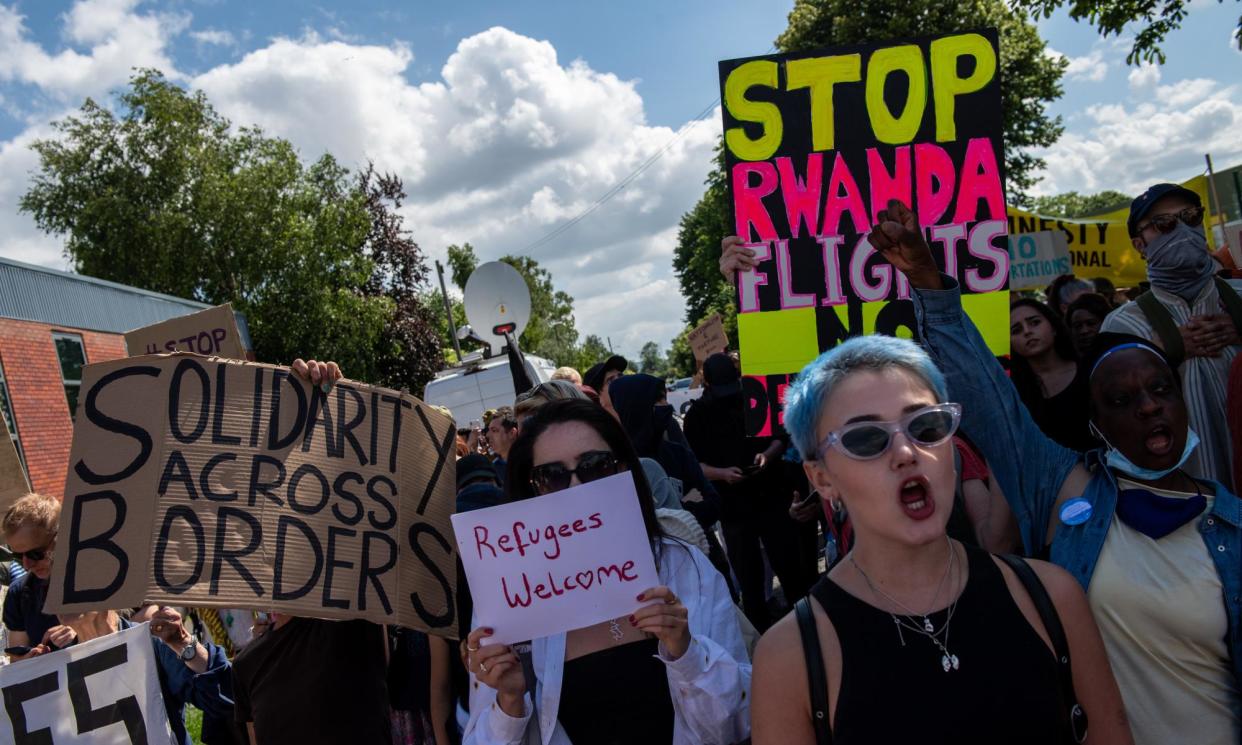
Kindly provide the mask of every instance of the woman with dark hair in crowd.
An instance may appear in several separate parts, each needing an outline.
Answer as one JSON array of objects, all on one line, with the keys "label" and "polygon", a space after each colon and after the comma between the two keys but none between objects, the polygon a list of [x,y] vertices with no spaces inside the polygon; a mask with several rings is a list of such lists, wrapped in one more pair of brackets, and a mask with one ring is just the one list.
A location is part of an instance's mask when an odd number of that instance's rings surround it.
[{"label": "woman with dark hair in crowd", "polygon": [[1089,353],[1104,321],[1112,309],[1108,301],[1102,295],[1094,293],[1085,293],[1073,301],[1067,308],[1065,319],[1076,352],[1081,358]]},{"label": "woman with dark hair in crowd", "polygon": [[1096,291],[1095,287],[1090,281],[1078,278],[1071,274],[1065,274],[1057,277],[1052,281],[1046,290],[1046,296],[1048,304],[1053,313],[1059,317],[1063,318],[1069,304],[1082,294]]},{"label": "woman with dark hair in crowd", "polygon": [[1064,325],[1048,306],[1032,298],[1020,298],[1011,303],[1011,346],[1010,371],[1013,382],[1031,415],[1044,433],[1066,447],[1084,451],[1096,446],[1088,427],[1086,380],[1079,378],[1077,357],[1072,340]]},{"label": "woman with dark hair in crowd", "polygon": [[623,472],[631,474],[662,585],[642,591],[637,601],[662,601],[640,607],[630,616],[532,641],[529,658],[507,645],[480,645],[491,629],[477,627],[467,636],[468,665],[473,681],[465,743],[627,743],[728,744],[748,738],[750,671],[732,600],[722,578],[698,549],[663,536],[637,454],[619,423],[601,407],[586,401],[553,401],[539,408],[525,424],[511,451],[506,489],[512,500],[536,497]]},{"label": "woman with dark hair in crowd", "polygon": [[957,281],[940,273],[910,210],[892,202],[871,233],[870,242],[911,280],[923,338],[944,369],[950,389],[963,406],[963,424],[984,452],[1018,518],[1027,552],[1046,552],[1085,588],[1139,744],[1178,743],[1238,743],[1242,658],[1242,501],[1219,482],[1192,478],[1184,468],[1200,439],[1189,425],[1188,402],[1164,352],[1141,337],[1103,332],[1081,367],[1089,385],[1091,425],[1107,448],[1084,455],[1057,445],[1039,432],[1000,370],[973,322],[963,311]]},{"label": "woman with dark hair in crowd", "polygon": [[[785,425],[802,457],[808,477],[825,502],[849,511],[855,536],[853,550],[810,591],[814,602],[779,621],[762,639],[756,652],[753,707],[755,745],[804,745],[829,740],[836,743],[1070,743],[1072,720],[1050,631],[1014,569],[984,551],[949,538],[945,530],[953,507],[956,477],[953,438],[962,408],[948,401],[943,378],[926,353],[912,341],[881,335],[848,339],[807,366],[785,395]],[[1068,633],[1074,690],[1091,723],[1091,743],[1129,743],[1120,697],[1082,590],[1064,570],[1043,562],[1029,562]],[[809,665],[826,680],[826,695],[816,697],[805,671]]]}]

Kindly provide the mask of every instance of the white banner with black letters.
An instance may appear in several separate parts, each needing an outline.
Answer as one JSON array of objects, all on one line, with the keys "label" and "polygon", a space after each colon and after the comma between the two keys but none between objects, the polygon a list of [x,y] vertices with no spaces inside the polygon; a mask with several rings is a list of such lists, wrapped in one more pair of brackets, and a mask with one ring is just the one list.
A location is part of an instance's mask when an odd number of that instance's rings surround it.
[{"label": "white banner with black letters", "polygon": [[165,745],[172,737],[157,675],[155,656],[147,625],[143,624],[55,652],[0,667],[0,695],[3,701],[0,745]]}]

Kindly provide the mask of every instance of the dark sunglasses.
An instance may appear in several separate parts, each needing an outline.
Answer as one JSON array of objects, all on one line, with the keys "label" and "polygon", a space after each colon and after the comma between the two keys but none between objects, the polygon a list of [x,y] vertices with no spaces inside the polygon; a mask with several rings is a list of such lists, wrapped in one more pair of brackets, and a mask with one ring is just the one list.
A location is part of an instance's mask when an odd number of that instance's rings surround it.
[{"label": "dark sunglasses", "polygon": [[960,422],[961,406],[955,403],[947,403],[925,407],[913,412],[895,422],[869,421],[851,423],[828,434],[821,443],[817,451],[817,456],[822,462],[827,448],[833,447],[850,457],[859,460],[874,459],[884,454],[891,446],[893,435],[899,431],[903,432],[911,443],[920,447],[932,447],[944,443],[955,433]]},{"label": "dark sunglasses", "polygon": [[1140,233],[1148,227],[1152,227],[1161,233],[1168,233],[1174,230],[1179,222],[1191,227],[1197,227],[1202,224],[1205,214],[1205,208],[1201,207],[1188,207],[1176,213],[1153,215],[1148,222],[1139,228]]},{"label": "dark sunglasses", "polygon": [[48,546],[23,552],[13,551],[9,549],[14,561],[21,562],[24,558],[34,562],[41,561],[46,558],[51,549],[50,544]]},{"label": "dark sunglasses", "polygon": [[531,471],[530,484],[537,494],[544,495],[569,488],[572,478],[576,475],[581,483],[586,483],[617,474],[619,470],[620,464],[610,451],[587,451],[578,456],[576,467],[571,469],[558,462],[535,466]]}]

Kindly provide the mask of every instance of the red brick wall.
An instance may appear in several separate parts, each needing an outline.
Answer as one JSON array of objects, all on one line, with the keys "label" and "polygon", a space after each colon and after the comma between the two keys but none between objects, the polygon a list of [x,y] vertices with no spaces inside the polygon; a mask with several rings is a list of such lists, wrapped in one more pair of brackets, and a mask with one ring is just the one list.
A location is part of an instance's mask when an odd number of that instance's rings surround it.
[{"label": "red brick wall", "polygon": [[72,435],[72,426],[52,332],[79,333],[84,343],[88,364],[126,356],[123,335],[49,326],[51,325],[0,318],[0,363],[3,367],[20,442],[33,488],[38,492],[62,498]]}]

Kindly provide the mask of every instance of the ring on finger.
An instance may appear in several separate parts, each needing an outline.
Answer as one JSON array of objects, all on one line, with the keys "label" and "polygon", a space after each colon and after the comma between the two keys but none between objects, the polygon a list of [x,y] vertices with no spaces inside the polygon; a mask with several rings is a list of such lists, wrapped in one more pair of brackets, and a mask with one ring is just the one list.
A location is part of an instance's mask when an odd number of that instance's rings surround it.
[{"label": "ring on finger", "polygon": [[468,645],[467,646],[466,648],[468,652],[477,652],[479,651],[479,647],[472,647]]},{"label": "ring on finger", "polygon": [[479,666],[482,672],[486,673],[489,671],[487,665],[486,667],[486,663],[481,661],[479,664]]}]

